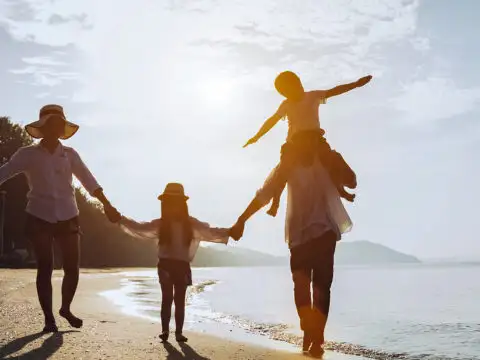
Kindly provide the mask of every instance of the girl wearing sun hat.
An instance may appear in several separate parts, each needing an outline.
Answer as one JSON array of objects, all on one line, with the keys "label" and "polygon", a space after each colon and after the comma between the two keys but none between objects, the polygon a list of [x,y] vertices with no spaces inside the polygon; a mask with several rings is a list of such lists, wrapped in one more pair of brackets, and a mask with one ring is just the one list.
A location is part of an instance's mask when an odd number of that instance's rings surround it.
[{"label": "girl wearing sun hat", "polygon": [[158,239],[158,273],[162,294],[161,314],[162,332],[159,336],[164,342],[168,340],[172,304],[175,303],[176,340],[181,343],[188,340],[183,334],[183,328],[185,312],[185,300],[187,287],[192,285],[192,277],[190,265],[199,247],[200,241],[206,241],[227,244],[231,229],[221,228],[212,228],[208,223],[204,223],[189,215],[187,202],[189,198],[185,195],[183,185],[176,183],[168,183],[164,191],[158,198],[161,202],[161,218],[155,219],[149,222],[140,223],[125,217],[120,220],[120,224],[125,231],[134,236],[145,239]]},{"label": "girl wearing sun hat", "polygon": [[53,268],[53,241],[57,243],[62,253],[64,273],[62,288],[62,305],[59,313],[74,327],[78,328],[83,325],[83,321],[72,314],[70,307],[77,288],[79,276],[79,244],[80,238],[79,213],[75,197],[75,189],[72,181],[74,175],[89,193],[103,204],[106,215],[113,222],[120,220],[120,215],[105,196],[102,189],[79,155],[73,148],[65,146],[58,140],[67,140],[76,133],[79,126],[68,121],[61,105],[50,104],[40,108],[39,119],[25,126],[25,130],[34,138],[41,139],[37,144],[20,148],[7,163],[0,167],[0,185],[11,177],[21,173],[25,174],[28,181],[29,188],[27,208],[26,234],[33,246],[37,261],[37,289],[39,300],[45,319],[44,332],[54,332],[58,331],[52,308],[52,290],[51,279]]}]

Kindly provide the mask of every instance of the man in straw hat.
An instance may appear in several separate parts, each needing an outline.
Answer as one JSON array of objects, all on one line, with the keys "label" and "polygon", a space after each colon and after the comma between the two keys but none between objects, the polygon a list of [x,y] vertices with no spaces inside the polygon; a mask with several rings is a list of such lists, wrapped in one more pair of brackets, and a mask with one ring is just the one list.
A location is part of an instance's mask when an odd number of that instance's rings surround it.
[{"label": "man in straw hat", "polygon": [[39,301],[45,317],[44,332],[54,332],[58,331],[52,308],[52,290],[51,279],[53,268],[53,240],[57,242],[62,253],[64,274],[62,286],[62,303],[59,314],[67,320],[72,327],[79,328],[83,325],[83,321],[72,314],[70,307],[77,288],[79,276],[79,250],[80,230],[78,218],[79,213],[75,197],[75,189],[72,182],[73,175],[77,178],[88,192],[102,203],[106,215],[112,223],[119,221],[120,215],[105,196],[99,184],[73,148],[64,146],[59,140],[70,139],[77,131],[79,126],[66,120],[62,106],[56,105],[46,105],[40,109],[39,120],[25,126],[25,130],[33,137],[41,140],[36,144],[19,149],[6,164],[0,167],[0,185],[8,179],[20,173],[25,173],[29,186],[26,228],[26,233],[33,246],[37,260],[37,290]]}]

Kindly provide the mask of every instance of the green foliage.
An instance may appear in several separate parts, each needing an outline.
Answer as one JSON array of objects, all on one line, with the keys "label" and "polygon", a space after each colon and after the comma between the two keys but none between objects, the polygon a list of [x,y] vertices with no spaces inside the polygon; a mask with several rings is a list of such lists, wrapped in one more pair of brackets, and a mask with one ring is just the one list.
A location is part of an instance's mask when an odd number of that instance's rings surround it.
[{"label": "green foliage", "polygon": [[[14,244],[18,247],[25,247],[24,230],[26,199],[26,194],[28,191],[28,185],[24,175],[20,175],[4,183],[1,188],[7,192],[6,199],[4,236],[5,234],[5,250],[7,251],[14,248]],[[12,123],[8,117],[0,117],[0,166],[4,164],[20,147],[30,145],[33,141],[23,128],[16,124]]]},{"label": "green foliage", "polygon": [[0,165],[2,165],[16,152],[18,148],[32,144],[33,142],[31,138],[22,127],[17,124],[12,123],[8,117],[0,117]]},{"label": "green foliage", "polygon": [[112,267],[135,266],[139,267],[150,266],[156,266],[157,258],[157,249],[155,241],[144,241],[132,238],[121,230],[118,225],[110,223],[106,218],[100,206],[95,202],[89,201],[83,191],[77,189],[76,194],[77,203],[80,213],[80,222],[83,234],[81,247],[82,253],[82,261],[81,263],[83,267]]},{"label": "green foliage", "polygon": [[[118,225],[112,224],[107,220],[99,204],[88,199],[84,192],[77,189],[76,198],[80,213],[80,223],[83,233],[81,247],[82,253],[81,266],[88,267],[155,266],[157,261],[156,243],[134,239],[123,232]],[[14,248],[29,248],[29,244],[24,234],[25,219],[26,195],[28,191],[28,186],[24,175],[19,175],[4,183],[1,188],[7,192],[4,235],[6,242],[6,250],[8,251]],[[21,126],[13,123],[6,117],[0,117],[0,165],[4,164],[20,147],[30,145],[33,141]]]}]

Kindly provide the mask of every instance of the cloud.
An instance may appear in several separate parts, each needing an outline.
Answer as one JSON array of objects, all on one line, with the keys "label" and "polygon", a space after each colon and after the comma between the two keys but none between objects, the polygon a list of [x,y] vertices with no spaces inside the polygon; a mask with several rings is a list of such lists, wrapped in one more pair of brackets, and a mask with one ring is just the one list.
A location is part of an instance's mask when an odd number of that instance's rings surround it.
[{"label": "cloud", "polygon": [[[47,93],[54,98],[60,93],[68,93],[67,89],[71,83],[78,81],[78,69],[75,70],[79,58],[74,46],[68,44],[74,42],[75,28],[75,23],[86,23],[86,16],[80,12],[72,14],[68,11],[61,12],[61,6],[56,8],[51,7],[53,3],[34,0],[0,0],[0,27],[9,34],[4,41],[9,48],[9,59],[7,67],[8,74],[15,75],[22,83],[38,88],[45,87],[33,96],[37,98],[44,98]],[[56,14],[53,10],[59,10],[61,15]]]},{"label": "cloud", "polygon": [[422,53],[425,53],[431,50],[431,46],[429,38],[423,37],[416,37],[411,40],[411,43],[414,49]]},{"label": "cloud", "polygon": [[76,39],[81,31],[85,31],[89,29],[88,17],[83,9],[85,5],[87,7],[92,4],[86,0],[79,4],[73,1],[55,2],[47,2],[40,0],[0,0],[0,26],[6,27],[13,38],[19,41],[31,41],[39,44],[53,46],[65,46],[76,42]]},{"label": "cloud", "polygon": [[35,57],[25,57],[21,59],[23,63],[28,64],[25,67],[10,69],[9,73],[25,77],[30,80],[31,85],[36,86],[41,86],[52,87],[60,85],[66,82],[78,80],[79,74],[73,71],[69,71],[66,62],[57,60],[52,57],[46,56],[39,56]]},{"label": "cloud", "polygon": [[39,99],[43,99],[48,97],[51,96],[51,93],[47,92],[41,92],[43,93],[39,93],[34,96]]},{"label": "cloud", "polygon": [[374,69],[378,72],[391,63],[378,56],[377,50],[386,44],[393,44],[404,39],[416,50],[427,51],[425,39],[417,38],[416,25],[418,1],[377,1],[373,7],[367,2],[332,2],[305,1],[300,8],[290,1],[272,3],[261,11],[253,12],[248,18],[242,18],[243,12],[241,7],[230,11],[234,11],[232,26],[191,42],[196,46],[206,46],[214,50],[238,71],[242,67],[254,72],[265,67],[283,67],[287,64],[300,69],[309,76],[314,76],[322,68],[322,77],[328,81],[342,77],[346,78],[364,68]]},{"label": "cloud", "polygon": [[55,72],[50,69],[38,66],[29,66],[22,68],[9,70],[9,72],[16,75],[29,76],[31,79],[31,85],[38,86],[43,86],[52,87],[57,86],[61,84],[66,80],[75,80],[78,75],[74,73],[62,72]]},{"label": "cloud", "polygon": [[87,22],[88,18],[88,15],[84,13],[80,13],[82,14],[76,14],[66,17],[63,16],[58,14],[54,14],[49,17],[47,21],[49,25],[61,25],[66,24],[72,22],[76,22],[80,23],[83,27],[85,29],[90,29],[90,27]]},{"label": "cloud", "polygon": [[0,14],[1,18],[5,23],[7,19],[12,21],[29,22],[37,21],[36,17],[37,13],[35,7],[31,5],[28,1],[16,0],[2,0],[0,3]]},{"label": "cloud", "polygon": [[447,119],[471,112],[480,104],[480,87],[466,88],[459,88],[452,79],[440,77],[430,77],[424,80],[419,80],[403,85],[403,89],[401,94],[392,100],[392,103],[396,109],[402,113],[403,117],[407,122],[418,125],[436,120]]},{"label": "cloud", "polygon": [[25,57],[21,59],[24,63],[32,65],[54,66],[63,66],[67,65],[67,63],[63,61],[55,60],[54,58],[46,56],[37,56],[35,57]]},{"label": "cloud", "polygon": [[[449,188],[446,182],[425,170],[433,161],[432,170],[445,166],[445,158],[434,157],[435,148],[447,148],[451,162],[466,158],[460,147],[450,146],[452,141],[465,142],[465,132],[471,130],[469,145],[478,144],[478,129],[474,136],[473,125],[455,128],[454,140],[440,121],[428,134],[417,131],[421,124],[474,111],[478,103],[478,81],[466,84],[476,73],[466,75],[456,69],[448,52],[439,50],[439,42],[469,44],[453,27],[447,32],[452,38],[430,36],[439,32],[439,27],[421,31],[419,1],[391,0],[360,1],[342,0],[299,0],[229,1],[197,0],[134,1],[126,0],[78,1],[0,0],[0,27],[7,29],[20,51],[7,53],[5,79],[23,84],[8,87],[8,99],[13,88],[17,97],[26,100],[16,107],[24,112],[17,118],[30,119],[32,110],[44,102],[62,100],[70,120],[81,124],[81,132],[70,142],[81,152],[112,196],[135,216],[157,213],[154,196],[168,181],[177,180],[185,182],[201,217],[228,224],[246,204],[279,158],[279,149],[286,136],[286,123],[279,124],[258,146],[245,150],[240,147],[282,101],[271,84],[276,73],[287,68],[299,72],[308,88],[331,85],[354,79],[366,72],[373,72],[375,79],[368,87],[337,98],[321,109],[321,118],[331,142],[351,161],[363,180],[355,219],[363,230],[353,234],[383,241],[397,241],[402,244],[426,242],[409,236],[408,229],[419,227],[418,213],[398,210],[401,206],[391,207],[392,199],[384,196],[393,187],[399,203],[407,198],[417,202],[418,172],[423,169],[426,183],[433,182],[439,188]],[[281,246],[282,225],[280,217],[276,222],[279,231],[271,232],[269,222],[265,248]],[[379,224],[377,219],[386,216],[412,223],[404,230],[392,234],[390,224]],[[398,120],[398,114],[418,127],[408,127]],[[437,13],[423,3],[429,19]],[[259,225],[253,233],[265,233]],[[125,188],[137,189],[127,194]],[[403,182],[408,177],[408,190]],[[430,206],[426,198],[422,206]]]}]

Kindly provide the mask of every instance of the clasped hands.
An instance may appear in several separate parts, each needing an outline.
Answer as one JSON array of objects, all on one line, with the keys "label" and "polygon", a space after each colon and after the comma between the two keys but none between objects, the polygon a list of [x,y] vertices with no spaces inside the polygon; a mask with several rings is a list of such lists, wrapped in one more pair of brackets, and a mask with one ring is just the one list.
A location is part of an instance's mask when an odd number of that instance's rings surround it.
[{"label": "clasped hands", "polygon": [[[104,212],[110,222],[117,223],[121,220],[122,216],[120,212],[114,207],[110,203],[104,204]],[[239,219],[229,230],[229,236],[233,238],[237,242],[243,235],[245,226],[245,222]]]},{"label": "clasped hands", "polygon": [[109,221],[113,223],[117,223],[121,220],[122,216],[120,212],[114,207],[111,204],[107,203],[108,204],[104,204],[103,209],[104,207],[104,212]]},{"label": "clasped hands", "polygon": [[229,234],[230,238],[231,237],[236,241],[240,240],[240,239],[243,235],[245,226],[245,222],[244,222],[239,219],[230,229]]}]

